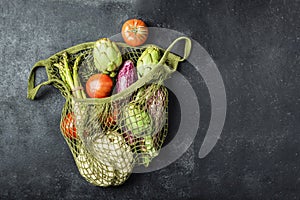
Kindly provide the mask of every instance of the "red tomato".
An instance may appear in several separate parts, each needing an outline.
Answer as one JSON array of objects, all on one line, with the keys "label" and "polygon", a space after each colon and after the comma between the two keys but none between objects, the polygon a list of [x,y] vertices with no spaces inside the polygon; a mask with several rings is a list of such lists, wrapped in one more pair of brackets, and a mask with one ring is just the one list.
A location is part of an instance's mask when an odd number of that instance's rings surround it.
[{"label": "red tomato", "polygon": [[89,97],[94,98],[101,98],[108,97],[110,94],[113,86],[113,82],[111,78],[108,75],[104,74],[93,74],[88,80],[86,84],[86,91]]},{"label": "red tomato", "polygon": [[73,113],[68,113],[64,118],[61,125],[62,127],[63,132],[65,136],[71,139],[75,138],[77,137],[76,130],[75,121],[75,117]]},{"label": "red tomato", "polygon": [[148,28],[145,23],[141,20],[135,19],[130,19],[123,24],[122,29],[122,36],[124,40],[128,45],[133,46],[139,46],[143,44],[147,40],[148,34]]}]

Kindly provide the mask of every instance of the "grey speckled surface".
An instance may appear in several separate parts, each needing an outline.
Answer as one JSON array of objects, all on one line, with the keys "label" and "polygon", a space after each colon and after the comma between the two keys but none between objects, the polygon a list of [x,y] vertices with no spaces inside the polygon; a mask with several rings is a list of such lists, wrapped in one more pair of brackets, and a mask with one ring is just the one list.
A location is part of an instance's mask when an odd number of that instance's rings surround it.
[{"label": "grey speckled surface", "polygon": [[[300,199],[300,113],[300,95],[299,91],[300,79],[299,57],[300,53],[300,1],[247,1],[136,1],[118,0],[114,1],[78,0],[71,1],[39,0],[2,0],[0,4],[0,60],[1,64],[0,111],[0,199],[170,199]],[[147,174],[133,174],[123,186],[116,188],[101,188],[90,185],[79,174],[67,146],[59,132],[60,113],[64,100],[56,90],[51,87],[44,88],[39,94],[39,99],[33,102],[26,99],[27,80],[30,68],[37,61],[45,58],[63,49],[83,42],[95,40],[100,37],[113,35],[119,32],[122,24],[125,20],[133,17],[143,18],[149,26],[165,27],[182,32],[196,40],[207,50],[218,66],[225,83],[228,105],[227,119],[221,138],[211,153],[205,159],[198,159],[197,155],[209,121],[210,111],[208,92],[200,77],[195,76],[193,67],[188,65],[180,70],[189,80],[195,89],[199,98],[201,113],[201,124],[195,142],[181,158],[166,168]],[[40,71],[39,81],[45,79],[45,75]]]}]

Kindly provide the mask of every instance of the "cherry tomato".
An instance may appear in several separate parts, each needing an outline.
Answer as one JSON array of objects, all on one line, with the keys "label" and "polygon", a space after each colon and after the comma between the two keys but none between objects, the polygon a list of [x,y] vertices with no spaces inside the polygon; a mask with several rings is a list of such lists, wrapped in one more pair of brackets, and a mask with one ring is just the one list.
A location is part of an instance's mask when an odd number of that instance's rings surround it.
[{"label": "cherry tomato", "polygon": [[113,82],[111,78],[108,75],[104,74],[93,74],[88,80],[86,84],[86,91],[89,97],[94,98],[101,98],[108,97],[110,94],[113,86]]},{"label": "cherry tomato", "polygon": [[61,125],[62,127],[63,132],[65,136],[71,139],[75,138],[77,137],[76,130],[75,121],[75,117],[73,113],[68,113],[64,118]]},{"label": "cherry tomato", "polygon": [[123,24],[122,29],[122,36],[124,40],[128,45],[133,46],[139,46],[143,44],[147,40],[148,34],[148,28],[145,23],[141,20],[135,19],[130,19]]}]

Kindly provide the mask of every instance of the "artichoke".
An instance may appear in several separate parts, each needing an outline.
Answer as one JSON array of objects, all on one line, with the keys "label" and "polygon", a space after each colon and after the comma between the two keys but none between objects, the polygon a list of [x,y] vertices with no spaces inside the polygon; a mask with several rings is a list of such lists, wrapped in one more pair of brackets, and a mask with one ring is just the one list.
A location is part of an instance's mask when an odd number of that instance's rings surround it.
[{"label": "artichoke", "polygon": [[139,58],[137,62],[137,69],[138,77],[139,79],[151,71],[154,66],[159,62],[161,56],[160,55],[160,51],[157,47],[153,46],[149,46],[142,54]]},{"label": "artichoke", "polygon": [[94,50],[93,48],[93,53],[94,63],[95,67],[103,73],[108,74],[112,77],[115,77],[117,73],[119,67],[122,63],[122,55],[115,42],[110,41],[108,38],[102,38],[95,42]]},{"label": "artichoke", "polygon": [[125,124],[125,128],[126,130],[131,132],[135,137],[140,137],[144,135],[150,135],[152,132],[152,121],[151,117],[140,105],[135,103],[136,102],[132,102],[130,103],[124,107],[122,115],[122,120]]},{"label": "artichoke", "polygon": [[118,133],[114,131],[109,131],[105,134],[101,133],[95,135],[91,144],[91,149],[94,155],[97,159],[105,164],[107,163],[108,164],[112,165],[115,170],[119,170],[125,173],[125,172],[129,174],[130,173],[132,169],[133,160],[133,155],[130,148],[126,143],[123,137]]},{"label": "artichoke", "polygon": [[96,162],[91,158],[85,148],[81,147],[80,149],[79,147],[79,151],[78,155],[75,160],[79,170],[80,174],[92,183],[101,186],[106,187],[114,184],[114,179],[116,179],[115,182],[119,182],[118,178],[116,178],[117,176],[112,166],[108,163],[105,164],[101,162],[100,161]]},{"label": "artichoke", "polygon": [[[106,184],[119,185],[124,183],[129,176],[132,171],[133,167],[134,158],[130,148],[126,143],[124,139],[118,132],[114,131],[108,131],[106,134],[100,133],[94,135],[91,142],[89,144],[89,149],[94,157],[99,161],[99,163],[103,164],[102,169],[104,174],[102,176],[111,181]],[[112,177],[113,175],[113,179],[108,179]]]}]

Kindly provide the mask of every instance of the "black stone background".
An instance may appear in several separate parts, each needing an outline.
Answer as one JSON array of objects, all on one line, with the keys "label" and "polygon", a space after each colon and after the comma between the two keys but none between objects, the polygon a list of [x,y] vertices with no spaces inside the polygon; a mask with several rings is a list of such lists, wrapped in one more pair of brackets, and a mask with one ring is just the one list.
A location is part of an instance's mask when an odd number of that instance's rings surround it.
[{"label": "black stone background", "polygon": [[[300,48],[300,4],[299,0],[269,1],[251,0],[203,1],[166,1],[160,0],[150,1],[118,0],[112,1],[82,0],[10,0],[1,0],[0,5],[0,62],[1,66],[0,125],[0,199],[300,199],[300,115],[299,94],[300,74],[299,58]],[[125,184],[116,188],[102,188],[93,186],[84,180],[78,172],[70,152],[59,130],[60,114],[64,101],[59,92],[50,86],[43,88],[37,101],[26,100],[27,81],[29,70],[36,61],[44,59],[61,50],[79,43],[91,41],[119,33],[123,22],[132,17],[142,18],[149,26],[162,27],[177,30],[198,41],[208,52],[214,60],[223,78],[227,94],[228,112],[221,138],[211,153],[203,159],[198,159],[198,152],[208,126],[210,115],[210,103],[207,89],[201,77],[197,76],[193,67],[187,63],[179,71],[186,76],[196,91],[199,101],[201,112],[200,128],[194,142],[181,158],[164,169],[146,174],[133,174]],[[38,81],[46,80],[45,74],[39,70]]]}]

